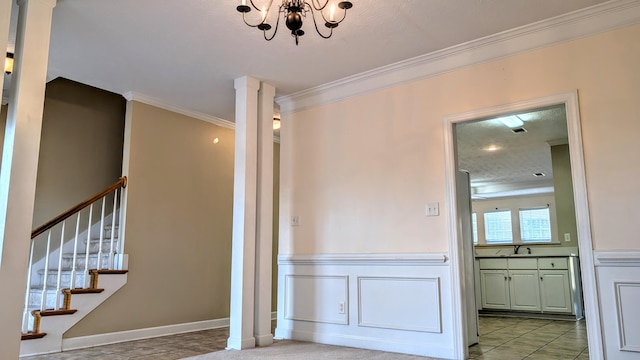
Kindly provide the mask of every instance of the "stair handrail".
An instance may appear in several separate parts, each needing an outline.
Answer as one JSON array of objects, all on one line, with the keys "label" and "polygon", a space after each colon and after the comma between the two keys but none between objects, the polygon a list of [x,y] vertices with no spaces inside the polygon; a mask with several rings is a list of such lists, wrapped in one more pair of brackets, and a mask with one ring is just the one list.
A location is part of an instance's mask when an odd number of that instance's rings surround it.
[{"label": "stair handrail", "polygon": [[122,176],[114,183],[110,185],[103,190],[90,197],[78,204],[34,229],[31,234],[31,240],[48,230],[90,205],[99,199],[110,193],[114,190],[120,188],[126,188],[127,182],[127,176]]}]

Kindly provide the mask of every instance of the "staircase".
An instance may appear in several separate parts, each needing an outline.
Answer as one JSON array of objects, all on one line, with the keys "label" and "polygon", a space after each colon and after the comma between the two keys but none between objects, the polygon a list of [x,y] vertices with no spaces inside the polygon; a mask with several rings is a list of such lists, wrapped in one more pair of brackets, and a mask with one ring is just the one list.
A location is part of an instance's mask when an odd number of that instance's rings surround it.
[{"label": "staircase", "polygon": [[37,228],[33,232],[22,329],[21,356],[58,352],[62,351],[62,337],[64,333],[123,286],[127,282],[126,256],[122,254],[121,230],[117,221],[119,217],[122,192],[126,184],[126,178],[122,178],[108,188]]}]

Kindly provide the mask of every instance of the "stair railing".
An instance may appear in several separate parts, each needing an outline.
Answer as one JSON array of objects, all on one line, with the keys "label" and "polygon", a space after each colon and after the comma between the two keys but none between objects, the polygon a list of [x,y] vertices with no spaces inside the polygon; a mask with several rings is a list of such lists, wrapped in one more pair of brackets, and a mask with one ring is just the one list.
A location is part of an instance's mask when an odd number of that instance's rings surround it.
[{"label": "stair railing", "polygon": [[[113,270],[119,265],[115,263],[116,254],[121,254],[123,245],[116,217],[124,215],[119,206],[122,202],[123,190],[127,184],[127,178],[123,176],[110,186],[34,229],[31,235],[31,244],[22,329],[23,333],[28,333],[33,321],[31,315],[32,311],[58,310],[63,308],[63,289],[85,289],[90,286],[90,270]],[[67,221],[73,221],[75,216],[75,231],[68,235]],[[99,219],[94,219],[98,213],[93,208],[100,206]],[[83,236],[85,240],[85,246],[79,245]],[[44,267],[36,270],[36,263]],[[51,279],[54,271],[56,280]],[[92,238],[97,231],[99,236]],[[59,235],[59,241],[54,240]],[[37,281],[39,275],[41,281]]]}]

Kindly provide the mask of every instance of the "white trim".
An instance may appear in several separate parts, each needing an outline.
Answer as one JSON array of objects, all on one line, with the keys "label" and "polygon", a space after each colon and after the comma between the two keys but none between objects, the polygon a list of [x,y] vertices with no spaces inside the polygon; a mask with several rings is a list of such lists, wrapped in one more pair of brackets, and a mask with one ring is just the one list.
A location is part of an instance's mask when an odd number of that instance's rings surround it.
[{"label": "white trim", "polygon": [[121,95],[128,101],[135,101],[163,109],[180,114],[217,125],[223,127],[231,129],[235,129],[235,125],[233,122],[203,113],[191,110],[167,103],[162,100],[143,94],[137,92],[130,91]]},{"label": "white trim", "polygon": [[640,251],[635,251],[619,250],[617,251],[595,251],[594,254],[596,262],[595,261],[595,266],[640,266]]},{"label": "white trim", "polygon": [[71,338],[62,339],[62,351],[72,350],[137,340],[178,334],[183,333],[221,328],[229,326],[229,318],[216,319],[194,322],[170,325],[147,328],[117,332],[93,335]]},{"label": "white trim", "polygon": [[[231,121],[220,118],[203,113],[191,110],[175,105],[167,103],[162,100],[145,95],[137,92],[129,91],[121,95],[128,101],[134,101],[142,103],[180,114],[226,128],[235,130],[235,123]],[[280,136],[274,132],[273,141],[276,143],[280,143]]]},{"label": "white trim", "polygon": [[574,192],[582,282],[588,335],[589,353],[592,359],[600,359],[604,358],[601,324],[599,309],[599,299],[596,284],[596,275],[593,254],[583,153],[577,91],[563,93],[530,100],[457,114],[444,117],[445,162],[446,174],[446,199],[449,235],[449,244],[452,274],[452,287],[455,346],[456,356],[460,358],[465,350],[464,343],[465,330],[463,322],[461,284],[461,270],[458,265],[460,256],[460,241],[457,234],[457,226],[456,222],[457,206],[455,194],[455,182],[456,176],[453,131],[454,124],[481,118],[507,113],[513,113],[553,105],[564,104],[566,109],[572,175]]},{"label": "white trim", "polygon": [[[440,281],[440,277],[415,277],[397,276],[393,277],[389,276],[357,276],[357,289],[358,317],[357,326],[396,330],[416,331],[421,332],[442,333],[442,320],[441,315],[442,301]],[[432,327],[424,326],[399,326],[395,324],[385,323],[376,323],[363,320],[363,297],[362,293],[363,281],[374,281],[378,280],[387,281],[395,281],[426,282],[430,282],[434,284],[436,289],[435,295],[437,308],[434,312],[436,315],[436,325]]]},{"label": "white trim", "polygon": [[434,76],[465,67],[588,36],[640,23],[640,3],[636,0],[615,0],[596,5],[580,10],[502,32],[437,51],[364,72],[316,87],[276,98],[283,115],[342,100],[359,95],[424,78]]},{"label": "white trim", "polygon": [[617,316],[617,320],[620,350],[623,351],[640,352],[640,347],[636,344],[627,344],[627,337],[625,329],[625,325],[624,312],[622,300],[621,289],[623,287],[640,287],[640,282],[628,281],[622,281],[618,282],[614,282],[616,310]]},{"label": "white trim", "polygon": [[369,265],[392,266],[413,266],[436,265],[446,265],[448,259],[445,253],[424,253],[422,254],[403,253],[399,254],[329,254],[307,255],[300,255],[282,254],[278,255],[278,265]]}]

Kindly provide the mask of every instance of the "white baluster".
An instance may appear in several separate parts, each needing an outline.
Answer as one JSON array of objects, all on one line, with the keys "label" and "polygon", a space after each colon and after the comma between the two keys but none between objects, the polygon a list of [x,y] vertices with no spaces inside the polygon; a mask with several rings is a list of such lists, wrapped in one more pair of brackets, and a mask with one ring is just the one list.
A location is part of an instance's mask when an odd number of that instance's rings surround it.
[{"label": "white baluster", "polygon": [[97,263],[97,268],[98,270],[102,268],[103,245],[104,235],[104,225],[105,211],[106,201],[106,197],[105,195],[102,199],[102,206],[100,222],[100,230],[99,245],[99,249]]},{"label": "white baluster", "polygon": [[30,299],[31,285],[32,271],[33,263],[34,243],[35,239],[31,239],[31,246],[29,260],[29,264],[27,278],[27,285],[25,299],[23,316],[22,327],[22,332],[26,334],[29,330],[28,328],[29,326],[29,321],[31,314],[30,315],[29,305]]},{"label": "white baluster", "polygon": [[76,267],[78,248],[78,242],[79,230],[80,226],[81,212],[78,212],[77,217],[76,227],[74,240],[74,244],[72,262],[71,278],[70,285],[70,289],[73,289],[77,287],[75,285],[76,281],[76,273],[77,275]]},{"label": "white baluster", "polygon": [[89,282],[88,272],[90,247],[91,241],[91,230],[92,224],[93,208],[93,204],[91,204],[89,210],[89,214],[87,230],[87,238],[85,256],[85,263],[83,273],[83,288],[88,288]]},{"label": "white baluster", "polygon": [[61,282],[62,276],[62,264],[63,252],[64,240],[65,234],[66,220],[62,222],[62,226],[60,238],[60,243],[58,251],[59,251],[58,267],[56,286],[55,310],[60,309]]},{"label": "white baluster", "polygon": [[45,265],[44,269],[43,280],[41,300],[40,310],[44,311],[46,309],[47,287],[47,282],[49,266],[49,260],[51,240],[51,228],[48,232],[46,249],[45,256]]},{"label": "white baluster", "polygon": [[116,213],[117,207],[118,193],[118,189],[114,189],[114,198],[112,216],[111,226],[110,243],[109,264],[108,268],[109,270],[113,270],[114,266],[114,241]]}]

